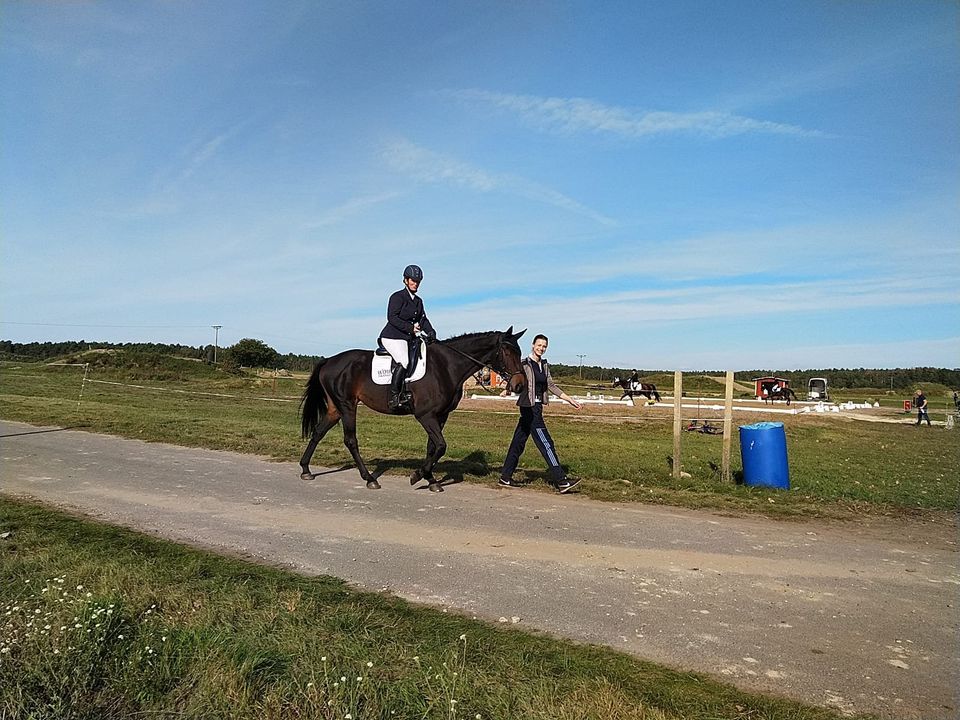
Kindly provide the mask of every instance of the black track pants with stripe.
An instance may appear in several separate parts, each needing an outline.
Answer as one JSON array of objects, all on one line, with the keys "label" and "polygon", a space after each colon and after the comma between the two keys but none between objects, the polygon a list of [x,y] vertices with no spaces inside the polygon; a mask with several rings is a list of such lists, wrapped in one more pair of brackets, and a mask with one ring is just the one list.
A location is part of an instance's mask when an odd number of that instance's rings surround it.
[{"label": "black track pants with stripe", "polygon": [[543,417],[543,405],[538,403],[531,407],[520,407],[520,417],[504,462],[501,477],[509,479],[513,476],[525,447],[528,438],[532,436],[537,447],[547,463],[553,484],[557,484],[565,479],[565,474],[561,467],[554,443],[546,427]]}]

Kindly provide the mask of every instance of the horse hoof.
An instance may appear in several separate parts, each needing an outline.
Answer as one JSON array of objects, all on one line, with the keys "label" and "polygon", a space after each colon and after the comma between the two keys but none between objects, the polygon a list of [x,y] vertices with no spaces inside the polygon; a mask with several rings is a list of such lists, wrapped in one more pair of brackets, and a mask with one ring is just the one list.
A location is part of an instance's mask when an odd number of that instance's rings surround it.
[{"label": "horse hoof", "polygon": [[412,474],[410,478],[410,485],[413,486],[417,484],[422,478],[418,470]]},{"label": "horse hoof", "polygon": [[377,480],[371,480],[366,482],[366,487],[369,489],[381,489],[381,486]]},{"label": "horse hoof", "polygon": [[306,481],[314,479],[315,475],[308,471],[306,472],[301,473],[300,478],[302,480]]},{"label": "horse hoof", "polygon": [[428,487],[429,491],[434,492],[444,492],[443,485],[438,482],[431,482]]}]

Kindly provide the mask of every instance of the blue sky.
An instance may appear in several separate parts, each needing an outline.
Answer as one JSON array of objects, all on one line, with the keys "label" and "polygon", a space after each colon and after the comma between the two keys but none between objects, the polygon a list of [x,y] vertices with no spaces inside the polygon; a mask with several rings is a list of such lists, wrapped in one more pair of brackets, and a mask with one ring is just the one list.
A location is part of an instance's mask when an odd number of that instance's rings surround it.
[{"label": "blue sky", "polygon": [[246,336],[261,339],[282,353],[324,354],[373,345],[404,266],[414,261],[425,269],[421,294],[440,337],[513,325],[549,335],[553,362],[668,369],[960,366],[960,4],[946,1],[714,2],[28,2],[6,0],[0,13],[0,335],[18,342],[71,339],[213,344],[216,323],[222,348]]}]

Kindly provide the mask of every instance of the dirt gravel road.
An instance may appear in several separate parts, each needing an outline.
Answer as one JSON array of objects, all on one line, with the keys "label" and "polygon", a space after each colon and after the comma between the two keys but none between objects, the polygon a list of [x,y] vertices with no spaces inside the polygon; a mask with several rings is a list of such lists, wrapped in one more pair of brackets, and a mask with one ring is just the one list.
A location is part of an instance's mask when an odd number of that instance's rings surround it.
[{"label": "dirt gravel road", "polygon": [[871,712],[887,718],[958,718],[958,601],[957,525],[886,520],[859,524],[772,521],[658,507],[598,503],[580,496],[456,484],[440,495],[411,489],[405,477],[382,476],[380,491],[367,490],[354,470],[331,471],[301,482],[297,465],[231,453],[191,449],[4,422],[0,424],[0,493],[38,499],[179,542],[243,553],[302,573],[335,575],[368,590],[383,591],[480,618],[541,630],[573,640],[606,645],[635,656],[707,673],[745,689],[785,696],[849,712]]}]

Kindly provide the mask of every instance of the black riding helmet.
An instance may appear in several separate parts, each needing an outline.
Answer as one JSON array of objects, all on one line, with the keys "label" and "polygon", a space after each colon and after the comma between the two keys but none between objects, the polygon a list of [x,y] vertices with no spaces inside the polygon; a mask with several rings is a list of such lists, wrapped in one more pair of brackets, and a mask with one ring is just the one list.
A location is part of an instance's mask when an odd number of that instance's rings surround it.
[{"label": "black riding helmet", "polygon": [[422,282],[423,273],[420,267],[416,265],[408,265],[404,270],[403,275],[404,279],[410,279],[418,283]]}]

